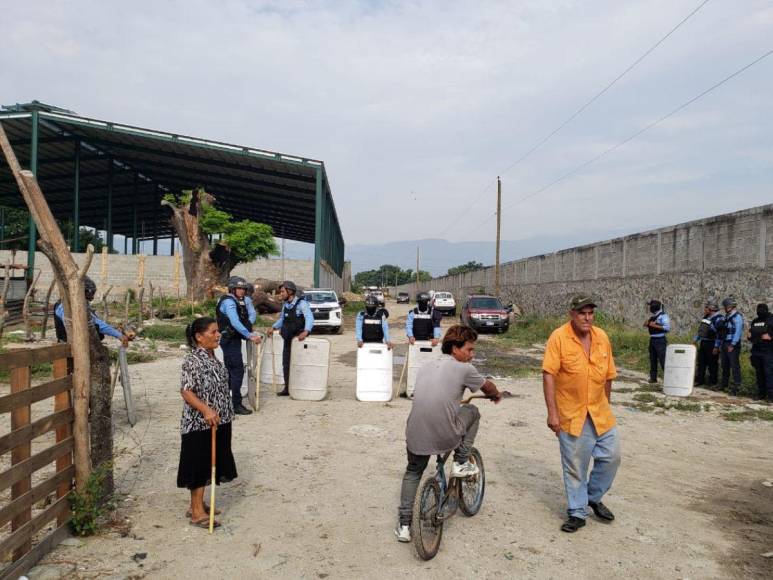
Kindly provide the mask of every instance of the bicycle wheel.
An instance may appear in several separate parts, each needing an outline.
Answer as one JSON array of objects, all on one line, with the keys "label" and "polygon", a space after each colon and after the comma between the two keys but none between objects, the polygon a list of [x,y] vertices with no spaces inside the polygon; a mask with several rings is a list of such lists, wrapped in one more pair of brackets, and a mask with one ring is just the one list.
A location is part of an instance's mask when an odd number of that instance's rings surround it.
[{"label": "bicycle wheel", "polygon": [[414,544],[419,555],[423,560],[430,560],[436,555],[442,538],[443,522],[438,519],[438,510],[442,499],[440,485],[436,479],[432,477],[425,480],[421,486],[414,502],[413,511],[412,534]]},{"label": "bicycle wheel", "polygon": [[481,453],[473,447],[468,460],[473,463],[478,467],[479,471],[477,475],[467,477],[461,480],[459,501],[461,511],[468,516],[474,516],[480,509],[484,497],[485,487],[485,472]]}]

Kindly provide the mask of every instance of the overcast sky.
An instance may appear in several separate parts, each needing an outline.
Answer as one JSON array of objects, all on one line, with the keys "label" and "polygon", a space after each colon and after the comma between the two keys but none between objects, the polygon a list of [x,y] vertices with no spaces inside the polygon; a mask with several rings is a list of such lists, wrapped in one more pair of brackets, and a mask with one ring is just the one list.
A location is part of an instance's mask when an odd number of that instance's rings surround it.
[{"label": "overcast sky", "polygon": [[[109,1],[14,2],[0,3],[0,105],[36,99],[94,117],[322,159],[326,164],[345,238],[348,244],[435,237],[457,241],[494,239],[495,176],[540,141],[690,13],[703,0],[450,2],[196,1],[115,2]],[[514,240],[535,235],[649,228],[773,202],[773,55],[667,121],[575,175],[521,204],[516,202],[622,140],[773,48],[773,2],[766,0],[711,0],[658,48],[570,124],[518,166],[503,174],[503,238]]]}]

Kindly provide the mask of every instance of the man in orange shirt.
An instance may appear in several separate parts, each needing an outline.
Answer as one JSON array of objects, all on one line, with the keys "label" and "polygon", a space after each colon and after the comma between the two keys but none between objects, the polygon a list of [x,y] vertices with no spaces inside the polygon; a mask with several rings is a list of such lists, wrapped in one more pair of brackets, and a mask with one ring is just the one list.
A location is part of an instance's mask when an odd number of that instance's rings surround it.
[{"label": "man in orange shirt", "polygon": [[[568,518],[560,529],[571,534],[585,525],[588,505],[602,521],[611,522],[615,515],[600,501],[611,486],[620,463],[620,442],[615,420],[609,403],[612,381],[617,375],[610,342],[605,332],[593,325],[596,301],[586,294],[573,297],[569,314],[571,320],[554,331],[547,342],[542,368],[544,394],[548,412],[547,425],[559,438],[565,488],[568,502]],[[595,462],[588,478],[591,457]]]}]

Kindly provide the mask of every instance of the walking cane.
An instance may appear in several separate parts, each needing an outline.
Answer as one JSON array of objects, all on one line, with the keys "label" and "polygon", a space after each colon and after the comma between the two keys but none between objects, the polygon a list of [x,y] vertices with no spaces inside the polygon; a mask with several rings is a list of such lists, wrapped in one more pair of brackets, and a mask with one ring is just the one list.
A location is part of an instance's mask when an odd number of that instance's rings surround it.
[{"label": "walking cane", "polygon": [[406,353],[406,357],[400,376],[397,386],[395,396],[394,394],[393,398],[397,398],[400,396],[403,379],[408,363],[409,352],[410,348]]},{"label": "walking cane", "polygon": [[216,470],[216,435],[217,425],[213,425],[211,431],[211,482],[210,503],[209,526],[209,534],[212,534],[214,529],[215,503]]},{"label": "walking cane", "polygon": [[271,351],[272,373],[272,389],[274,393],[277,393],[276,380],[275,347],[275,341],[273,335],[271,337]]}]

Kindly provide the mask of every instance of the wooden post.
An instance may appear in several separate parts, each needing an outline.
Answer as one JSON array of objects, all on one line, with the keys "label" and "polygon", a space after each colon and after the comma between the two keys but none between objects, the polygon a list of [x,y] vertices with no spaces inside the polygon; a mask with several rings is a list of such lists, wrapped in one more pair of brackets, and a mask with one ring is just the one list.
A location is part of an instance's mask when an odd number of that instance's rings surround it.
[{"label": "wooden post", "polygon": [[111,284],[103,294],[101,299],[103,306],[103,313],[104,321],[107,322],[109,318],[109,307],[107,298],[111,291],[113,287]]},{"label": "wooden post", "polygon": [[46,295],[45,304],[42,323],[41,334],[41,339],[45,339],[47,330],[47,323],[49,315],[50,305],[50,301],[53,290],[56,284],[55,278],[51,283],[48,290]]},{"label": "wooden post", "polygon": [[125,332],[129,326],[129,315],[131,296],[131,290],[127,288],[125,299],[125,305],[124,328]]},{"label": "wooden post", "polygon": [[[53,378],[56,379],[67,376],[72,359],[58,359],[53,361]],[[54,412],[58,412],[66,410],[71,407],[71,398],[69,390],[55,395],[54,401]],[[55,435],[57,444],[71,436],[69,423],[65,423],[56,428]],[[66,470],[72,463],[72,459],[70,454],[66,454],[56,460],[56,472],[59,473]],[[57,488],[57,499],[61,498],[67,495],[70,489],[70,482],[63,482]],[[59,525],[64,524],[68,519],[67,514],[62,514],[57,520]]]},{"label": "wooden post", "polygon": [[0,121],[0,145],[10,170],[14,176],[21,194],[40,233],[39,246],[48,258],[60,284],[60,294],[71,319],[71,328],[69,334],[73,354],[74,426],[73,430],[77,490],[83,490],[90,472],[89,431],[88,432],[90,368],[88,313],[83,280],[93,253],[93,246],[87,253],[87,264],[83,271],[79,271],[66,243],[33,173],[22,169]]},{"label": "wooden post", "polygon": [[35,290],[36,285],[43,270],[38,270],[38,272],[29,288],[27,290],[23,304],[23,317],[25,328],[25,342],[34,342],[34,334],[31,327],[31,321],[30,306],[31,298]]},{"label": "wooden post", "polygon": [[101,256],[100,281],[100,285],[104,287],[107,283],[108,279],[108,249],[107,245],[102,247]]},{"label": "wooden post", "polygon": [[149,301],[150,309],[149,320],[155,320],[155,314],[153,304],[154,292],[154,288],[153,284],[149,280]]},{"label": "wooden post", "polygon": [[175,258],[174,275],[173,282],[174,288],[176,292],[176,317],[179,319],[180,315],[180,265],[181,253],[176,253]]},{"label": "wooden post", "polygon": [[[11,393],[17,393],[30,388],[31,384],[30,367],[18,367],[12,369],[10,375]],[[17,430],[30,424],[31,406],[27,405],[16,408],[11,414],[11,431]],[[30,458],[31,452],[31,439],[12,449],[11,464],[15,465]],[[31,490],[31,473],[29,473],[12,486],[11,501],[15,500]],[[17,530],[31,520],[32,506],[25,509],[16,517],[12,521],[12,532]],[[31,550],[31,541],[28,540],[14,552],[14,560],[18,559]]]},{"label": "wooden post", "polygon": [[138,311],[137,328],[141,330],[143,323],[143,314],[144,296],[145,290],[144,286],[139,287],[138,296],[137,303],[138,301]]},{"label": "wooden post", "polygon": [[4,327],[9,315],[9,313],[6,306],[7,296],[10,286],[10,261],[7,261],[4,270],[4,284],[2,294],[0,294],[0,338],[2,338]]}]

